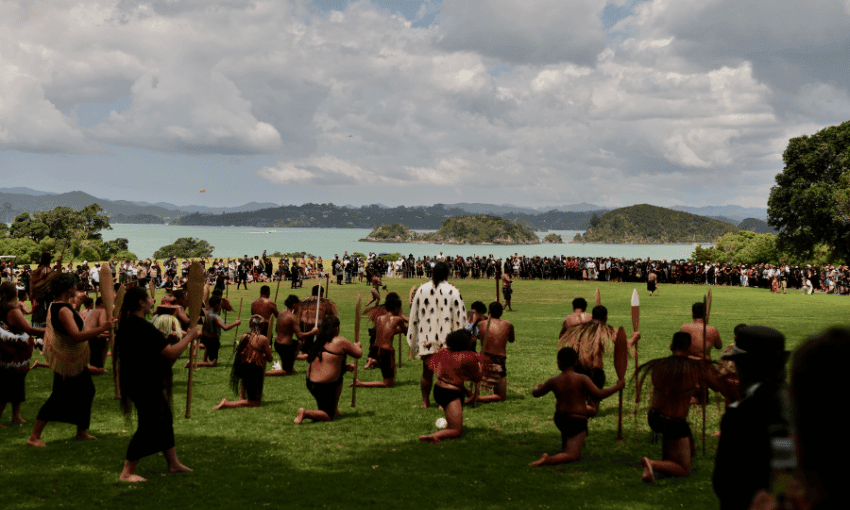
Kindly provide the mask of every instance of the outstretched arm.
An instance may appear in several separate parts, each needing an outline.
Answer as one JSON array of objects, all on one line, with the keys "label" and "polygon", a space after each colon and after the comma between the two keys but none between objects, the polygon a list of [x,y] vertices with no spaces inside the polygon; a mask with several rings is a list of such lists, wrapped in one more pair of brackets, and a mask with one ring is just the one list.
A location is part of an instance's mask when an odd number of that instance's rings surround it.
[{"label": "outstretched arm", "polygon": [[532,393],[533,397],[540,397],[545,395],[551,391],[551,385],[552,379],[550,379],[545,382],[537,385],[533,388]]},{"label": "outstretched arm", "polygon": [[586,376],[582,376],[582,380],[585,386],[587,393],[599,399],[604,399],[622,389],[625,385],[625,381],[623,378],[619,379],[615,385],[608,388],[602,389],[597,388],[595,384]]}]

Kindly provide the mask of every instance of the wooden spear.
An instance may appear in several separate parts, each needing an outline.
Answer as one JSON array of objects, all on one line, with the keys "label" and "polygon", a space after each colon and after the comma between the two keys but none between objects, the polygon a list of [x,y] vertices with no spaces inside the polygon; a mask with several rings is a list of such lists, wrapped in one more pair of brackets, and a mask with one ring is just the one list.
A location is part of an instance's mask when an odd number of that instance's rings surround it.
[{"label": "wooden spear", "polygon": [[[232,349],[234,353],[235,352],[237,343],[238,335],[238,331],[239,325],[237,325],[235,329],[235,331]],[[241,313],[243,301],[244,298],[240,298],[239,310],[238,314],[237,319],[241,319]]]},{"label": "wooden spear", "polygon": [[[632,316],[633,332],[639,331],[639,327],[640,305],[638,293],[636,289],[633,289],[633,293],[631,299],[631,306]],[[635,371],[639,365],[639,359],[638,344],[635,342],[634,347]],[[639,403],[640,397],[639,389],[636,393],[635,403]]]},{"label": "wooden spear", "polygon": [[595,306],[600,306],[601,304],[601,297],[599,288],[597,286],[595,293],[594,307]]},{"label": "wooden spear", "polygon": [[[115,301],[115,292],[112,274],[108,264],[104,264],[100,270],[100,281],[102,298],[107,318],[113,317]],[[119,380],[115,370],[117,366],[116,356],[113,352],[113,376],[115,387],[115,394],[118,398],[120,394]],[[115,338],[114,327],[109,332],[108,342],[109,350],[113,351]]]},{"label": "wooden spear", "polygon": [[[614,353],[614,364],[618,379],[625,377],[628,363],[628,342],[624,328],[620,327],[615,338]],[[617,440],[623,440],[622,427],[623,395],[622,388],[619,392],[618,417],[618,429]]]},{"label": "wooden spear", "polygon": [[[196,261],[190,266],[188,286],[189,326],[191,328],[195,327],[200,316],[203,301],[204,285],[204,271],[200,262]],[[185,418],[191,418],[191,406],[193,386],[193,380],[197,359],[197,350],[200,340],[196,338],[190,347],[190,360],[189,373],[187,387],[187,398]]]},{"label": "wooden spear", "polygon": [[[703,322],[703,359],[707,362],[710,357],[710,345],[707,338],[707,327],[709,316],[709,310],[711,302],[711,291],[709,290],[708,296],[704,297],[703,306],[704,313]],[[704,457],[706,454],[706,417],[708,393],[708,389],[704,381],[703,383],[702,400],[702,450]]]},{"label": "wooden spear", "polygon": [[[359,342],[361,313],[361,295],[358,294],[355,311],[355,329],[354,333],[355,343]],[[359,360],[355,360],[355,367],[353,376],[355,384],[352,387],[351,407],[356,407],[356,401],[357,376]]]}]

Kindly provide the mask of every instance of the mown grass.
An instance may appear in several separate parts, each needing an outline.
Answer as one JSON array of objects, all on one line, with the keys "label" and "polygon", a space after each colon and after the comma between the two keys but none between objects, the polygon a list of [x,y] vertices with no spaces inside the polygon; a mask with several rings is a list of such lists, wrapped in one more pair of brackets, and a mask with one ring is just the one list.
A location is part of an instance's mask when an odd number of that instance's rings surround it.
[{"label": "mown grass", "polygon": [[[544,452],[555,453],[560,447],[560,436],[552,421],[554,397],[532,398],[531,387],[556,374],[557,331],[573,297],[582,296],[592,303],[596,283],[520,281],[515,283],[514,312],[505,312],[517,330],[517,342],[508,347],[508,402],[465,409],[465,435],[437,447],[417,441],[418,435],[435,431],[434,421],[443,414],[435,408],[420,410],[419,378],[422,362],[403,363],[394,389],[357,389],[357,408],[350,408],[351,389],[344,390],[339,409],[347,415],[332,423],[291,424],[299,406],[315,407],[304,383],[305,361],[297,362],[298,376],[267,379],[262,408],[211,411],[223,395],[232,398],[227,385],[229,365],[196,372],[192,419],[184,419],[186,371],[175,364],[175,428],[179,458],[196,472],[180,476],[166,473],[164,460],[157,455],[143,459],[137,472],[150,480],[143,484],[119,484],[117,479],[134,425],[126,426],[113,395],[111,376],[98,377],[91,431],[100,439],[83,443],[74,442],[72,425],[49,424],[43,436],[49,447],[40,450],[24,445],[38,410],[50,392],[52,372],[41,368],[28,374],[27,400],[22,409],[27,426],[10,426],[11,410],[5,410],[0,437],[0,498],[3,508],[188,508],[192,507],[429,508],[717,508],[710,481],[717,439],[707,438],[708,455],[698,453],[691,478],[661,480],[654,488],[640,482],[639,458],[660,455],[660,444],[650,444],[645,402],[634,418],[634,384],[630,381],[626,388],[624,416],[625,441],[617,441],[617,395],[603,402],[599,417],[592,420],[583,459],[577,463],[545,468],[526,467]],[[847,323],[848,299],[834,296],[772,295],[763,290],[714,287],[710,322],[719,328],[725,345],[732,341],[732,328],[740,322],[769,325],[784,332],[791,350],[824,326]],[[640,360],[666,356],[671,335],[690,318],[690,304],[701,300],[710,287],[662,285],[658,294],[651,299],[641,287]],[[609,309],[609,324],[631,328],[629,300],[633,284],[600,284],[603,302]],[[331,287],[330,296],[341,308],[342,334],[353,340],[353,310],[357,293],[369,294],[364,284]],[[473,300],[492,301],[495,287],[493,280],[452,280],[461,290],[468,306]],[[253,283],[249,291],[228,292],[235,308],[244,296],[243,321],[249,317],[249,303],[258,295],[259,285]],[[385,280],[404,299],[415,280]],[[719,408],[713,404],[708,408],[708,433],[718,430]],[[695,406],[690,415],[700,452],[700,411]],[[380,371],[360,371],[364,380],[379,379]],[[610,353],[605,360],[610,385],[614,374]],[[278,302],[290,292],[284,284]],[[311,281],[296,293],[305,296]],[[367,341],[365,319],[360,340]],[[226,331],[224,344],[234,336]],[[222,361],[230,356],[225,346]]]}]

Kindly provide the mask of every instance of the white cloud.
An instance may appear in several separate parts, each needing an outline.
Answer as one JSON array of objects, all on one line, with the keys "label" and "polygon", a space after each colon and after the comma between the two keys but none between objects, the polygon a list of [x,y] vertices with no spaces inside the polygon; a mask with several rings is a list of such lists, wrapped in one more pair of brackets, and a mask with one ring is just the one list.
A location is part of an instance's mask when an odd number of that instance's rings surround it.
[{"label": "white cloud", "polygon": [[[105,146],[131,146],[176,155],[262,155],[245,187],[270,199],[285,186],[334,191],[339,200],[356,201],[376,186],[394,186],[393,200],[420,203],[428,200],[416,189],[461,189],[471,201],[519,202],[535,205],[590,201],[607,205],[685,203],[755,193],[764,201],[790,134],[813,132],[850,114],[847,77],[830,81],[830,68],[797,77],[796,89],[781,75],[770,76],[770,47],[781,62],[803,65],[787,55],[798,49],[809,55],[822,42],[827,49],[825,64],[813,59],[807,65],[830,67],[829,52],[838,47],[848,18],[821,20],[838,12],[821,1],[819,11],[783,3],[793,12],[802,9],[800,27],[767,10],[768,3],[745,0],[731,8],[728,0],[695,3],[658,0],[641,4],[613,30],[631,27],[636,36],[605,47],[600,15],[604,1],[556,2],[495,1],[444,2],[436,26],[412,29],[410,20],[362,0],[339,11],[321,12],[305,0],[241,2],[237,1],[53,2],[32,10],[23,3],[0,0],[0,141],[0,150],[76,153],[101,150]],[[84,130],[75,123],[74,110],[88,102],[111,103],[122,96],[131,99],[129,107]],[[493,78],[487,71],[507,61],[512,71]],[[430,1],[416,15],[420,20],[438,7]],[[741,20],[728,18],[722,9],[732,9]],[[755,26],[763,19],[769,28]]]},{"label": "white cloud", "polygon": [[568,2],[557,0],[445,0],[440,17],[442,39],[439,46],[449,51],[474,51],[485,56],[516,64],[545,64],[567,61],[583,64],[592,63],[605,44],[600,16],[605,5],[606,0],[575,0]]}]

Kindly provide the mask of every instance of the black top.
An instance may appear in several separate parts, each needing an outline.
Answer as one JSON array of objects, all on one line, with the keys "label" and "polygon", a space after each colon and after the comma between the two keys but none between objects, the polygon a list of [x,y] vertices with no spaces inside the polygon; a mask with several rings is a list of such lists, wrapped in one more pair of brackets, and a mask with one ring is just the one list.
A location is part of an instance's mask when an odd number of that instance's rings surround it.
[{"label": "black top", "polygon": [[131,395],[140,392],[162,391],[165,386],[165,381],[171,377],[171,365],[168,359],[162,355],[162,350],[170,344],[164,335],[145,319],[132,315],[121,320],[116,337],[116,348],[119,354],[120,366],[120,379],[121,391]]},{"label": "black top", "polygon": [[729,407],[723,417],[721,423],[721,433],[712,480],[722,510],[739,509],[748,509],[755,493],[760,489],[768,490],[770,486],[771,466],[770,468],[771,455],[770,436],[775,433],[776,425],[785,425],[779,394],[779,387],[775,384],[763,383],[752,395],[736,403],[736,407]]},{"label": "black top", "polygon": [[64,307],[69,308],[73,314],[74,320],[79,330],[83,330],[84,326],[84,321],[80,316],[73,308],[70,304],[61,302],[55,302],[50,305],[51,323],[55,331],[63,335],[67,335],[69,334],[59,318],[59,311]]}]

